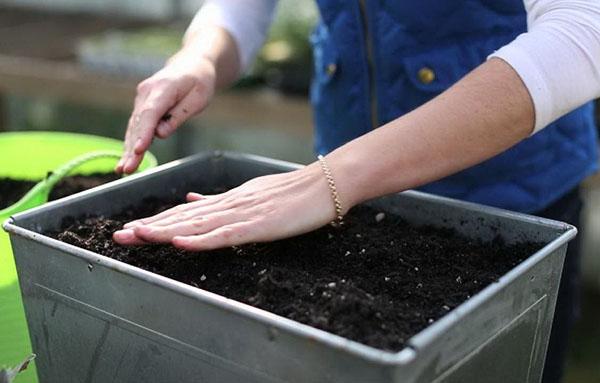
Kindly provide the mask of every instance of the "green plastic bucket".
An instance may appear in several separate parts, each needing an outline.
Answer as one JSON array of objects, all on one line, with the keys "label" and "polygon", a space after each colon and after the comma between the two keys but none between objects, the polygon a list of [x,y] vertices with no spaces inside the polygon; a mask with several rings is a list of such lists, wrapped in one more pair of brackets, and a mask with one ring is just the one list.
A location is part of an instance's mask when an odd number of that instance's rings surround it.
[{"label": "green plastic bucket", "polygon": [[[94,150],[122,150],[123,142],[118,140],[96,136],[71,133],[49,132],[12,132],[10,133],[0,133],[0,178],[8,178],[38,181],[44,178],[48,172],[77,156]],[[0,229],[0,367],[16,365],[32,352],[17,279],[16,270],[8,236],[4,231]],[[102,158],[92,161],[77,168],[74,173],[83,175],[98,172],[109,172],[115,167],[115,159]],[[37,382],[34,365],[30,365],[28,369],[17,377],[16,383]],[[148,152],[140,166],[140,171],[156,166],[157,162],[154,156]],[[10,217],[0,215],[0,224]]]}]

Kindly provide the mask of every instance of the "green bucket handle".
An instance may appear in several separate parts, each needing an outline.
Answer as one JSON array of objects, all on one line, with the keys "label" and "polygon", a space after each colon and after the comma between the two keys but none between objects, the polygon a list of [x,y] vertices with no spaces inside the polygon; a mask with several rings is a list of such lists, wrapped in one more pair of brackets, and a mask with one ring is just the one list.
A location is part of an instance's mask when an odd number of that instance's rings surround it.
[{"label": "green bucket handle", "polygon": [[38,183],[18,201],[12,205],[0,211],[0,216],[9,216],[17,213],[43,204],[47,202],[51,191],[54,186],[74,169],[84,164],[97,159],[104,158],[113,158],[118,159],[122,156],[121,152],[109,150],[100,150],[86,153],[76,157],[60,166],[50,173],[48,177]]}]

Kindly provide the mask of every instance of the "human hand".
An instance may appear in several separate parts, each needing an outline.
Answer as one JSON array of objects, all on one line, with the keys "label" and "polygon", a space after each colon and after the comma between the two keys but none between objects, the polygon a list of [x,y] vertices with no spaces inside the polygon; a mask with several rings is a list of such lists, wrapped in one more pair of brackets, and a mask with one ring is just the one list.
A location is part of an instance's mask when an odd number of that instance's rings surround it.
[{"label": "human hand", "polygon": [[215,89],[216,76],[214,63],[210,59],[196,57],[185,53],[180,52],[161,70],[138,85],[133,111],[129,120],[125,138],[125,149],[122,157],[114,170],[118,173],[131,173],[135,171],[141,162],[144,154],[152,142],[154,137],[165,138],[169,136],[185,121],[192,116],[202,111],[212,99]]},{"label": "human hand", "polygon": [[294,236],[314,230],[334,220],[336,215],[328,184],[318,163],[314,163],[304,168],[291,172],[255,178],[223,194],[206,196],[190,192],[187,197],[188,203],[172,208],[154,216],[127,223],[123,229],[114,233],[113,239],[123,245],[138,245],[152,242],[157,243],[170,243],[178,248],[190,251],[200,251],[255,242],[266,242]]}]

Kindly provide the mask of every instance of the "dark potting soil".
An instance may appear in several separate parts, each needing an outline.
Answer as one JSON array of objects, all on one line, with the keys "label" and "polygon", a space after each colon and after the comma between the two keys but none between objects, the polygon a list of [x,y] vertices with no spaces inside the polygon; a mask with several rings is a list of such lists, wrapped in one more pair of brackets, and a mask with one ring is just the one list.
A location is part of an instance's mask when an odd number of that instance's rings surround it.
[{"label": "dark potting soil", "polygon": [[49,196],[50,201],[55,200],[86,190],[90,189],[115,180],[119,179],[121,176],[115,173],[109,173],[105,174],[101,173],[94,173],[89,175],[78,175],[66,177],[59,182],[52,190]]},{"label": "dark potting soil", "polygon": [[17,180],[6,178],[0,178],[0,210],[5,208],[15,203],[24,195],[36,184],[32,181]]},{"label": "dark potting soil", "polygon": [[402,349],[408,339],[497,279],[539,248],[542,244],[528,243],[508,245],[499,237],[487,243],[470,240],[449,229],[411,226],[397,216],[381,213],[367,206],[355,207],[346,218],[346,223],[341,229],[327,226],[313,232],[290,239],[261,244],[253,244],[199,253],[184,252],[167,245],[149,245],[138,247],[123,247],[112,241],[112,233],[131,220],[154,214],[182,201],[164,202],[148,198],[141,206],[129,208],[121,214],[110,218],[94,217],[68,218],[63,223],[63,232],[49,234],[60,240],[147,270],[266,310],[317,328],[381,349],[396,351]]},{"label": "dark potting soil", "polygon": [[[52,190],[49,196],[50,201],[62,198],[69,195],[98,186],[105,183],[118,179],[119,175],[112,173],[107,174],[97,173],[83,176],[72,176],[66,177],[57,184]],[[7,178],[0,178],[0,209],[5,208],[15,203],[29,191],[37,182],[25,180],[19,180]]]}]

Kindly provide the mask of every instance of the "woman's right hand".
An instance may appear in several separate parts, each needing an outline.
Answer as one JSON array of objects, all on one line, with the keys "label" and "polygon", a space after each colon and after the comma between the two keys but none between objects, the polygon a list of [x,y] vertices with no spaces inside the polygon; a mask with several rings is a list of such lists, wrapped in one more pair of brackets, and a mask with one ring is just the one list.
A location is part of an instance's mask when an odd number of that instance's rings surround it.
[{"label": "woman's right hand", "polygon": [[125,138],[124,154],[114,170],[118,173],[132,173],[137,169],[143,158],[145,152],[152,142],[154,137],[165,138],[169,136],[185,121],[192,116],[201,112],[208,104],[214,95],[216,83],[216,74],[214,61],[205,58],[191,55],[181,51],[170,60],[164,68],[138,85],[133,111],[129,120]]}]

